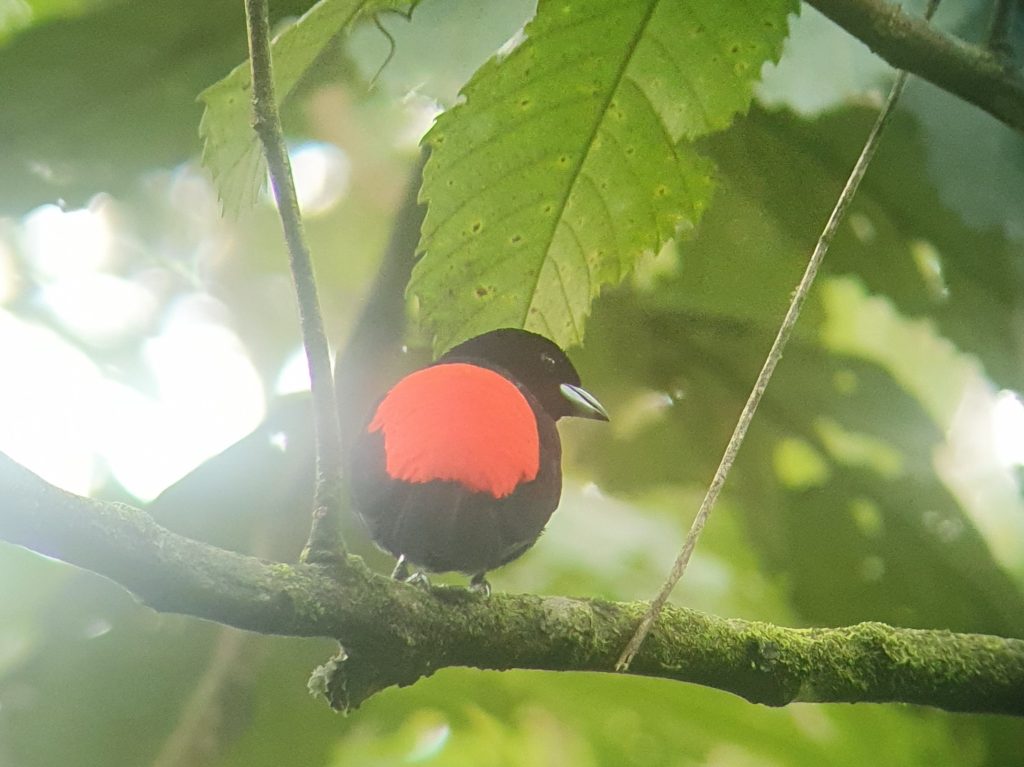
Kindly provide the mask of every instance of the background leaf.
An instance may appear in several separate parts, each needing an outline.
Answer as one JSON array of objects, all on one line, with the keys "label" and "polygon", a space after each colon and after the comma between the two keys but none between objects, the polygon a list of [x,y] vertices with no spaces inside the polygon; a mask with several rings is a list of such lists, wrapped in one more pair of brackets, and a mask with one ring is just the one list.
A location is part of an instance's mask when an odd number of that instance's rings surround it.
[{"label": "background leaf", "polygon": [[[61,200],[72,206],[83,205],[95,192],[123,193],[147,170],[180,164],[198,151],[196,127],[200,114],[195,95],[245,55],[244,15],[241,4],[185,0],[172,8],[156,0],[138,0],[98,4],[71,19],[46,21],[22,30],[0,47],[0,104],[0,179],[0,211],[21,213],[43,203]],[[274,3],[275,20],[309,6],[304,0]]]},{"label": "background leaf", "polygon": [[353,28],[345,47],[367,81],[371,81],[397,99],[435,101],[446,108],[455,105],[460,90],[475,71],[526,24],[536,9],[536,0],[504,0],[500,3],[481,3],[477,0],[419,0],[412,16],[407,18],[402,14],[379,14],[379,20],[394,40],[394,48],[374,25],[359,25]]},{"label": "background leaf", "polygon": [[[205,106],[199,129],[203,144],[203,162],[213,175],[225,212],[236,216],[254,205],[265,182],[267,169],[258,138],[251,128],[251,73],[247,58],[222,79],[202,92],[199,97]],[[340,37],[361,15],[412,3],[398,3],[387,0],[321,0],[297,21],[272,40],[272,52],[275,93],[279,103],[285,102],[299,84],[338,43]]]},{"label": "background leaf", "polygon": [[[908,313],[927,312],[966,348],[1016,364],[1020,358],[999,344],[1013,338],[1009,331],[983,332],[1008,321],[999,297],[1021,295],[1006,287],[1013,246],[990,231],[968,233],[953,215],[943,212],[928,180],[910,177],[902,158],[920,161],[920,134],[905,124],[893,130],[825,264],[827,280],[818,285],[742,450],[731,486],[752,544],[769,567],[785,576],[794,605],[808,623],[844,624],[868,617],[892,623],[1018,635],[1024,630],[1022,590],[994,560],[990,547],[957,497],[936,475],[934,456],[964,387],[966,360],[954,369],[927,346],[928,330],[885,336],[884,353],[860,359],[839,331],[865,306],[849,287],[867,283]],[[656,485],[707,481],[726,442],[827,211],[838,170],[816,176],[815,167],[851,163],[870,121],[860,109],[846,109],[812,122],[757,111],[705,147],[721,168],[721,190],[695,238],[681,245],[678,265],[663,258],[660,272],[650,263],[637,294],[622,293],[601,303],[592,324],[602,342],[580,353],[589,381],[626,419],[620,439],[587,443],[602,485],[613,491],[634,493]],[[911,254],[914,240],[927,238],[949,255],[950,282],[943,300],[935,301]],[[971,253],[984,246],[990,260],[981,267]],[[871,218],[872,235],[865,238],[858,216]],[[927,586],[936,582],[948,584],[937,594]],[[632,370],[631,385],[617,371]]]}]

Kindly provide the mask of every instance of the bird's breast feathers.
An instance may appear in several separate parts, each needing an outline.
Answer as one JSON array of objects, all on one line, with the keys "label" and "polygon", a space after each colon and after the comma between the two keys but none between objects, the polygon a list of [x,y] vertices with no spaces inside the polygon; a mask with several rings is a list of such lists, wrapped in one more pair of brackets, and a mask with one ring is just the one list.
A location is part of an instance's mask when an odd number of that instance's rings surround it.
[{"label": "bird's breast feathers", "polygon": [[539,470],[540,444],[536,417],[528,400],[513,382],[491,369],[466,363],[450,363],[429,367],[413,373],[399,381],[381,401],[366,431],[383,433],[387,475],[395,479],[411,483],[424,483],[436,480],[457,482],[473,492],[485,492],[496,498],[508,497],[520,484],[534,480]]}]

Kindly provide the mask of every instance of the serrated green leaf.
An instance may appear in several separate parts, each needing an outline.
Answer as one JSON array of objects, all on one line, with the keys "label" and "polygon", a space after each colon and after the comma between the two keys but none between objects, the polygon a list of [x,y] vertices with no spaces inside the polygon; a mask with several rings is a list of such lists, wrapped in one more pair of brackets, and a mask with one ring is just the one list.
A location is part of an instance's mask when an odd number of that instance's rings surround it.
[{"label": "serrated green leaf", "polygon": [[[213,176],[225,213],[236,215],[252,206],[258,198],[266,177],[266,164],[257,137],[251,129],[251,74],[248,59],[237,66],[225,77],[202,92],[199,97],[205,106],[199,129],[203,144],[202,160]],[[272,52],[276,97],[282,104],[324,53],[328,51],[359,17],[379,10],[409,7],[411,3],[397,3],[392,0],[322,0],[275,38],[272,44]]]},{"label": "serrated green leaf", "polygon": [[409,290],[418,297],[439,351],[464,338],[497,326],[518,326],[544,333],[564,346],[580,342],[591,302],[603,285],[622,280],[642,253],[656,251],[679,230],[693,227],[711,195],[711,165],[680,140],[720,129],[749,104],[751,89],[762,63],[779,55],[792,1],[716,3],[709,0],[634,2],[541,2],[536,17],[525,29],[526,40],[504,58],[493,59],[481,68],[462,92],[467,102],[443,115],[426,139],[433,152],[424,175],[423,199],[429,203],[421,245],[426,254],[417,265]]}]

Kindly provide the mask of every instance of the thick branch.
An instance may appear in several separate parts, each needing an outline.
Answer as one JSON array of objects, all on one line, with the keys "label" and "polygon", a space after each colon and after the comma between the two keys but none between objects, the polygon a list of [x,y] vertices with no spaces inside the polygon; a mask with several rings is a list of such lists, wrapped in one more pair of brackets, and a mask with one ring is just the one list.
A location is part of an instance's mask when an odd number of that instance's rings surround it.
[{"label": "thick branch", "polygon": [[[524,595],[477,596],[459,588],[436,588],[429,592],[372,574],[354,558],[346,568],[271,563],[225,551],[168,532],[139,509],[83,498],[58,490],[0,453],[0,538],[99,573],[123,585],[156,610],[187,614],[254,631],[287,635],[334,637],[343,643],[348,656],[321,669],[314,681],[337,708],[351,708],[385,686],[409,684],[446,666],[602,671],[610,669],[647,605]],[[670,606],[634,660],[630,673],[686,681],[715,687],[767,705],[780,706],[794,701],[873,702],[898,701],[934,706],[950,710],[1024,715],[1024,640],[936,631],[898,629],[874,623],[834,629],[792,629],[711,616]]]},{"label": "thick branch", "polygon": [[317,466],[312,528],[303,558],[309,561],[336,563],[342,561],[344,554],[337,518],[342,490],[340,471],[342,460],[341,437],[328,344],[322,318],[310,253],[306,240],[289,159],[274,93],[267,0],[245,0],[252,78],[253,127],[262,143],[289,253],[289,263],[296,291],[303,342],[308,362],[315,421]]},{"label": "thick branch", "polygon": [[934,28],[922,19],[904,13],[900,7],[886,0],[807,0],[807,2],[865,44],[894,67],[908,71],[979,107],[1017,131],[1024,132],[1024,76],[1019,69],[1013,69],[1004,57],[946,34]]}]

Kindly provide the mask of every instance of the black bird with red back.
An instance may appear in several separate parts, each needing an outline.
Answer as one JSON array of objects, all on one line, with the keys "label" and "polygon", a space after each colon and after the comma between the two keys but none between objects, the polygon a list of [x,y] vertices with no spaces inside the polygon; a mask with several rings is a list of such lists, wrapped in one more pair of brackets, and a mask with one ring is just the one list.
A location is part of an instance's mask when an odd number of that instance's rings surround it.
[{"label": "black bird with red back", "polygon": [[378,545],[399,559],[395,577],[407,575],[406,561],[433,572],[459,571],[473,576],[472,585],[487,590],[485,573],[520,556],[535,543],[558,504],[561,491],[561,445],[555,422],[564,415],[609,420],[598,400],[581,387],[578,373],[563,351],[546,337],[518,329],[498,329],[458,344],[431,365],[405,376],[384,395],[359,434],[353,448],[351,480],[353,506]]}]

